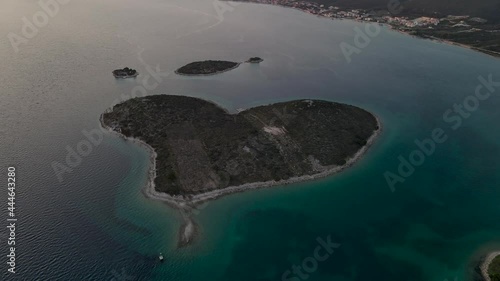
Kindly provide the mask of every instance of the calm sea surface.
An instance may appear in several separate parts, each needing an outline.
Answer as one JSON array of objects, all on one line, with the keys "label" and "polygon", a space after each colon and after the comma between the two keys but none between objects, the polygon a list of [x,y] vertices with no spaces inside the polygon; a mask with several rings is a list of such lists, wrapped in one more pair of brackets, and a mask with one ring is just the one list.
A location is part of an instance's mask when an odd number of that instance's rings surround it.
[{"label": "calm sea surface", "polygon": [[[500,248],[500,129],[500,87],[454,130],[442,119],[445,112],[475,92],[479,75],[500,81],[500,60],[462,48],[414,38],[382,28],[381,33],[347,63],[339,47],[340,42],[354,43],[355,27],[363,29],[365,24],[351,21],[334,21],[279,7],[245,4],[227,9],[215,8],[211,0],[176,1],[172,0],[73,0],[66,4],[15,51],[7,36],[11,31],[21,36],[24,16],[30,21],[42,8],[33,0],[3,0],[0,11],[0,129],[1,181],[6,182],[6,168],[13,164],[17,169],[17,273],[11,276],[6,270],[7,247],[4,236],[0,236],[1,280],[280,280],[283,273],[313,255],[318,238],[329,239],[341,245],[308,276],[306,280],[420,281],[473,280],[475,261],[481,253]],[[317,181],[232,195],[210,203],[195,216],[201,232],[195,244],[188,248],[176,249],[179,214],[161,203],[145,199],[141,193],[148,167],[148,156],[143,149],[109,134],[59,180],[52,168],[54,162],[65,164],[69,150],[83,149],[84,132],[99,128],[98,116],[114,103],[142,94],[173,94],[195,96],[211,100],[232,111],[272,102],[303,98],[327,99],[360,106],[378,115],[384,124],[383,134],[363,160],[347,172]],[[448,137],[403,183],[397,183],[393,193],[383,177],[386,171],[397,173],[400,154],[406,159],[417,147],[414,141],[429,138],[434,128],[442,128]],[[187,78],[171,74],[176,68],[192,61],[207,59],[244,60],[252,56],[262,56],[265,61],[259,65],[243,65],[232,71],[215,77]],[[115,80],[111,74],[112,69],[126,66],[138,69],[141,75],[134,80]],[[2,203],[1,222],[6,220],[6,188],[0,194]],[[159,252],[165,253],[166,262],[160,265],[156,259]]]}]

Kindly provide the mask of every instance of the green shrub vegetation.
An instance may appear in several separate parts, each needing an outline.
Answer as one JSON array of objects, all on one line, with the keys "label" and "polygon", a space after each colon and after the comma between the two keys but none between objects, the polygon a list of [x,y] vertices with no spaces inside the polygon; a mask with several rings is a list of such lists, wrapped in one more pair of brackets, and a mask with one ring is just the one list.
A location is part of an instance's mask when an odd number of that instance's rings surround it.
[{"label": "green shrub vegetation", "polygon": [[153,147],[157,154],[156,164],[157,174],[155,185],[157,190],[171,194],[194,194],[211,190],[249,183],[276,180],[285,180],[295,176],[313,175],[328,169],[345,164],[347,159],[359,151],[378,128],[377,120],[373,115],[362,109],[352,106],[338,103],[316,100],[302,100],[286,102],[252,108],[236,114],[230,114],[218,106],[208,101],[190,97],[162,95],[131,99],[115,106],[111,112],[103,114],[103,124],[127,136],[139,138]]}]

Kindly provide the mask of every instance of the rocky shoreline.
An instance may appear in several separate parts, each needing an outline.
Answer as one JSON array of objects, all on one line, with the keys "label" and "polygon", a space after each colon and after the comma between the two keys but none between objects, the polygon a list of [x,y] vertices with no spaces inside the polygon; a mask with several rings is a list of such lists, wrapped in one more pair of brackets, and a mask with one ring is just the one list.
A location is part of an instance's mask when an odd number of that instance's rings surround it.
[{"label": "rocky shoreline", "polygon": [[485,256],[479,268],[480,268],[481,274],[484,281],[492,281],[490,277],[489,278],[488,270],[493,260],[498,256],[500,256],[500,251],[496,251],[490,253]]}]

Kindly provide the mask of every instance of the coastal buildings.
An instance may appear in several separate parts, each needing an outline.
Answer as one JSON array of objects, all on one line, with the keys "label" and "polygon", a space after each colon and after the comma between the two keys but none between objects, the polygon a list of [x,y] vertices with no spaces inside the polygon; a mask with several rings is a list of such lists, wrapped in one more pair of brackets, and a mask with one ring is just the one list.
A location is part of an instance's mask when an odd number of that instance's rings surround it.
[{"label": "coastal buildings", "polygon": [[427,27],[431,28],[445,22],[451,27],[460,28],[468,27],[468,23],[460,22],[469,19],[476,23],[485,23],[486,20],[479,18],[471,18],[467,15],[455,16],[450,15],[445,18],[422,17],[412,18],[404,16],[399,16],[391,15],[388,13],[380,13],[359,9],[346,9],[344,10],[335,6],[326,6],[318,3],[312,2],[289,0],[248,0],[247,2],[276,5],[297,9],[311,14],[334,19],[347,19],[374,22],[386,23],[397,29],[400,28],[414,28]]}]

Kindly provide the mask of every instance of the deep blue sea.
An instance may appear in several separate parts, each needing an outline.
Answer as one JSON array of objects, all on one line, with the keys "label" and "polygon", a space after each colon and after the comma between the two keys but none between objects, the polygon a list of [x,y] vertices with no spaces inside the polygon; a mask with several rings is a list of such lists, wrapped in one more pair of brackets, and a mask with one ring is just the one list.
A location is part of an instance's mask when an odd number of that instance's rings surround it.
[{"label": "deep blue sea", "polygon": [[[0,248],[1,280],[202,280],[455,281],[474,280],[477,260],[483,253],[500,249],[500,129],[500,86],[484,86],[479,77],[500,82],[500,60],[474,51],[393,32],[386,27],[347,62],[339,46],[343,42],[354,45],[355,27],[365,30],[366,24],[347,20],[329,20],[287,8],[253,4],[224,6],[211,0],[70,0],[44,21],[40,4],[34,0],[3,0],[0,11],[0,161],[1,203]],[[364,158],[345,172],[319,180],[231,195],[209,203],[194,217],[201,228],[197,241],[189,247],[177,249],[177,233],[182,220],[178,212],[157,201],[146,199],[141,193],[149,166],[147,151],[108,133],[98,144],[85,148],[86,134],[99,128],[99,115],[114,104],[134,96],[168,94],[195,96],[213,101],[230,110],[300,98],[323,99],[356,105],[377,114],[383,123],[383,133]],[[265,58],[260,65],[245,64],[232,71],[216,76],[197,78],[176,76],[172,71],[192,61],[211,59],[242,61],[254,56]],[[16,275],[6,272],[7,169],[16,166]],[[311,262],[320,239],[332,241],[338,245],[325,261]],[[398,175],[401,158],[418,164],[391,188],[385,179],[388,172]],[[417,143],[433,137],[438,131],[445,140],[419,160]],[[134,80],[115,80],[110,71],[125,66],[137,69],[142,74]],[[86,154],[70,168],[67,164],[68,154],[79,149]],[[39,24],[24,37],[22,27],[35,17]],[[10,41],[13,33],[25,39],[15,49]],[[58,177],[53,168],[56,162],[68,168]],[[160,264],[157,260],[158,252],[164,253],[167,262]],[[483,96],[484,100],[474,98],[477,87]],[[302,265],[301,275],[292,271]]]}]

